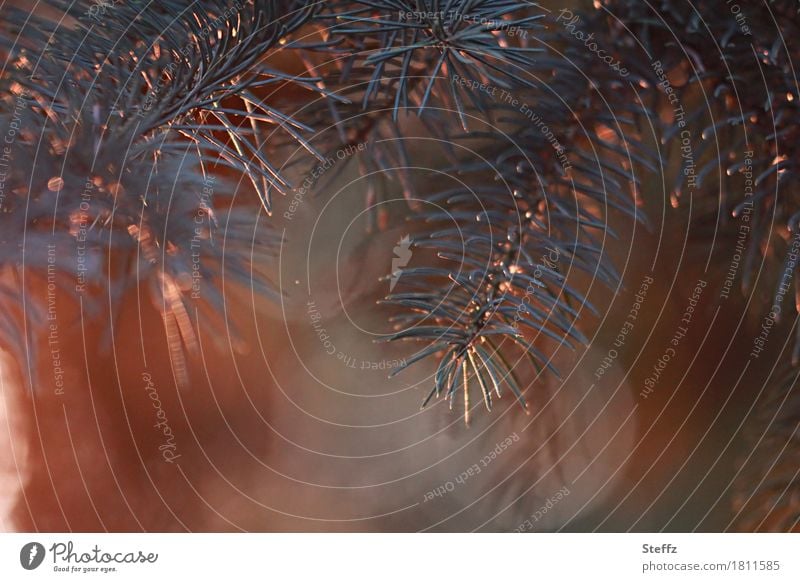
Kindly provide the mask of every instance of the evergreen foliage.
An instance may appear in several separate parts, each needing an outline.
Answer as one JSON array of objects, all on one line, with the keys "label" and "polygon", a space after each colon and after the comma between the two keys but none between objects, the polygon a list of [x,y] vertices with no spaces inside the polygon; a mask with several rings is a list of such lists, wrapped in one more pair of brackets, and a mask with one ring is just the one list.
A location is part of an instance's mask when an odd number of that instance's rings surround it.
[{"label": "evergreen foliage", "polygon": [[[427,225],[412,243],[440,260],[408,268],[386,303],[393,306],[394,340],[420,341],[420,349],[405,365],[435,357],[438,366],[428,398],[463,399],[467,422],[472,401],[483,400],[487,409],[506,388],[524,405],[518,361],[528,361],[535,371],[558,373],[539,339],[570,346],[587,340],[580,330],[581,317],[594,311],[583,291],[569,284],[564,273],[578,271],[616,291],[623,282],[607,256],[611,214],[647,223],[641,211],[641,184],[651,176],[664,175],[672,205],[694,202],[711,239],[742,211],[753,214],[741,285],[749,290],[758,256],[777,256],[790,266],[792,238],[798,236],[798,86],[793,64],[800,61],[796,40],[800,23],[796,1],[749,2],[746,24],[715,2],[606,0],[587,10],[553,11],[523,0],[372,0],[313,2],[294,0],[182,0],[114,2],[46,0],[56,17],[7,8],[0,41],[5,63],[0,79],[0,135],[13,137],[5,152],[11,163],[0,196],[0,267],[2,271],[2,340],[28,363],[36,361],[25,315],[42,326],[44,307],[25,300],[25,277],[42,277],[53,264],[72,293],[76,280],[86,284],[85,307],[91,314],[113,312],[126,291],[144,281],[163,316],[177,383],[188,383],[186,355],[196,349],[192,302],[193,252],[201,252],[201,279],[214,284],[226,276],[271,295],[277,291],[259,267],[282,243],[269,224],[276,197],[293,190],[285,168],[309,166],[347,145],[367,144],[361,173],[371,174],[367,205],[375,203],[382,170],[393,170],[412,212]],[[409,170],[413,156],[398,138],[415,115],[433,141],[439,139],[458,180],[421,192]],[[224,310],[220,289],[205,285],[201,312],[219,324]],[[234,202],[234,174],[248,178],[254,195],[250,203]],[[673,173],[667,161],[680,156],[685,132],[692,137],[693,151]],[[745,196],[736,185],[744,169],[753,171],[752,191]],[[796,425],[795,408],[777,430]]]}]

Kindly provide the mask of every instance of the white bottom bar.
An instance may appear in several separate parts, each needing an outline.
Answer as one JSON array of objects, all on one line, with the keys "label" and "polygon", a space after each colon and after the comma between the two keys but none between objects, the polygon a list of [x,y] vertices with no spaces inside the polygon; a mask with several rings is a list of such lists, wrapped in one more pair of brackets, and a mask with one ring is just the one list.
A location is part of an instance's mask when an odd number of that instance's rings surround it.
[{"label": "white bottom bar", "polygon": [[176,577],[201,576],[200,580],[233,580],[373,581],[410,579],[470,581],[513,580],[729,580],[800,581],[800,537],[790,534],[543,534],[523,535],[501,534],[5,534],[0,537],[0,577],[1,581],[82,579],[113,580],[167,580]]}]

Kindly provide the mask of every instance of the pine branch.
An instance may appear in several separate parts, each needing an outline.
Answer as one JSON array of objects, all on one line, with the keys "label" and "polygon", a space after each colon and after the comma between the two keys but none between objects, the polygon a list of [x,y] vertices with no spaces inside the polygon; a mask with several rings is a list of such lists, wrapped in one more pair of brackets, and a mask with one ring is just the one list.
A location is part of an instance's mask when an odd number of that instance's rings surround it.
[{"label": "pine branch", "polygon": [[[401,283],[406,291],[390,296],[387,302],[411,312],[394,319],[400,330],[388,339],[423,341],[428,345],[408,359],[404,368],[428,357],[439,358],[433,389],[422,405],[443,394],[452,402],[460,389],[464,399],[465,419],[469,419],[470,385],[482,396],[486,408],[491,409],[491,392],[485,389],[505,382],[522,402],[519,359],[511,364],[502,352],[515,345],[539,373],[544,367],[555,373],[548,356],[535,346],[542,338],[570,346],[586,341],[575,325],[584,310],[594,311],[581,293],[569,286],[557,266],[569,275],[579,270],[613,288],[619,284],[619,276],[608,262],[604,235],[613,234],[606,222],[610,212],[625,213],[634,220],[644,219],[634,205],[639,172],[655,170],[660,152],[646,149],[633,130],[634,120],[653,116],[649,109],[626,106],[632,117],[617,116],[616,103],[597,104],[608,93],[616,95],[621,103],[634,101],[632,93],[619,86],[619,76],[599,72],[590,82],[566,73],[574,64],[545,58],[527,73],[539,83],[538,90],[522,85],[512,92],[485,91],[487,95],[500,95],[481,106],[490,110],[496,125],[487,124],[462,135],[447,135],[455,151],[461,142],[470,155],[458,155],[448,172],[458,177],[461,186],[430,194],[421,215],[431,226],[427,236],[415,238],[416,247],[432,249],[445,264],[404,270]],[[476,126],[482,111],[476,107],[463,112]],[[595,66],[587,60],[583,65],[593,73]],[[547,257],[554,252],[557,262]]]},{"label": "pine branch", "polygon": [[[181,2],[114,4],[101,19],[91,12],[94,2],[51,2],[66,15],[69,26],[10,8],[0,42],[9,63],[2,78],[5,112],[0,121],[0,132],[16,136],[6,153],[14,162],[6,180],[0,216],[6,268],[20,273],[46,269],[48,258],[29,249],[55,244],[58,272],[78,281],[76,287],[89,300],[100,301],[94,290],[107,286],[117,302],[131,285],[148,284],[153,303],[162,313],[179,385],[188,382],[184,353],[194,351],[194,304],[208,314],[221,315],[221,298],[217,289],[224,269],[228,278],[268,294],[274,292],[266,282],[254,281],[249,261],[274,251],[278,242],[274,234],[264,234],[258,212],[219,207],[218,200],[234,191],[224,179],[208,182],[222,167],[237,170],[250,177],[265,209],[269,211],[271,190],[289,187],[261,150],[269,136],[263,126],[277,126],[299,140],[304,127],[265,103],[259,95],[265,88],[293,83],[317,92],[313,79],[299,79],[266,67],[264,59],[288,33],[305,23],[313,11],[302,3],[257,0],[253,2]],[[133,254],[128,271],[116,268]],[[17,288],[7,294],[22,305]],[[7,320],[3,326],[10,332],[19,328]],[[203,279],[202,293],[193,288]]]},{"label": "pine branch", "polygon": [[[675,205],[687,195],[696,192],[701,215],[696,221],[711,236],[732,218],[747,221],[749,233],[741,280],[742,291],[747,294],[752,288],[751,272],[757,257],[779,255],[786,261],[797,236],[800,202],[796,194],[800,185],[800,127],[797,122],[800,100],[793,64],[800,59],[800,50],[795,43],[785,41],[800,33],[800,14],[795,2],[773,1],[747,12],[747,30],[727,11],[718,10],[712,3],[685,4],[662,1],[655,14],[647,6],[634,0],[611,0],[603,3],[607,12],[600,13],[592,26],[609,31],[606,41],[615,43],[622,59],[651,90],[653,102],[667,103],[668,97],[659,87],[673,87],[677,101],[667,105],[667,110],[683,107],[686,125],[680,125],[676,116],[662,123],[660,130],[665,148],[691,147],[691,159],[676,176],[670,194]],[[795,267],[789,281],[780,278],[775,288],[793,281],[797,292],[798,273]],[[650,63],[656,59],[669,78],[666,82]],[[792,358],[796,364],[800,356],[800,334]],[[685,78],[680,84],[669,79]],[[717,188],[721,193],[721,201],[716,198]],[[642,45],[634,47],[633,37]]]}]

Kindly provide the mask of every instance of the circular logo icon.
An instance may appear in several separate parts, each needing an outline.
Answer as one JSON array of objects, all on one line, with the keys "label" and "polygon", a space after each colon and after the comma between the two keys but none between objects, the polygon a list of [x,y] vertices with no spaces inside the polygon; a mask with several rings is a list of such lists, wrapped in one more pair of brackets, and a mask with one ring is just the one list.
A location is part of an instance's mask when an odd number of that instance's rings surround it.
[{"label": "circular logo icon", "polygon": [[45,557],[45,549],[43,545],[37,542],[30,542],[23,546],[20,552],[20,562],[23,568],[27,570],[32,570],[41,565]]}]

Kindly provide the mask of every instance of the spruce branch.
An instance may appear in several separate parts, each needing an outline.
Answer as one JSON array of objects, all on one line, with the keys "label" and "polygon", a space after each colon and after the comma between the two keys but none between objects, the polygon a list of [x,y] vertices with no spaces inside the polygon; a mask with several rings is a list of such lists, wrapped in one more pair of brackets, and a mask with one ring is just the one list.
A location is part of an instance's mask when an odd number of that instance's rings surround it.
[{"label": "spruce branch", "polygon": [[[710,237],[732,219],[746,219],[750,226],[740,286],[745,294],[753,288],[751,274],[757,256],[780,255],[785,264],[797,235],[800,201],[795,194],[800,186],[800,131],[797,121],[800,98],[794,65],[800,58],[800,49],[790,40],[800,32],[800,16],[796,3],[779,0],[760,3],[758,9],[749,11],[746,30],[728,13],[709,3],[684,4],[667,1],[650,7],[634,0],[611,0],[603,2],[604,10],[596,16],[594,27],[608,31],[607,42],[616,43],[617,50],[650,90],[655,108],[666,103],[667,95],[657,87],[665,85],[649,61],[658,60],[662,69],[674,79],[677,101],[685,112],[685,130],[691,136],[692,162],[675,175],[670,195],[676,206],[691,190],[701,194],[695,202],[700,210],[697,223]],[[681,126],[674,116],[659,124],[664,149],[681,147]],[[777,281],[776,289],[799,278],[796,267],[791,277]],[[796,363],[800,357],[800,334],[791,359]],[[704,193],[720,191],[721,200]],[[650,58],[635,53],[644,50]],[[633,38],[642,48],[634,47]]]},{"label": "spruce branch", "polygon": [[[223,168],[237,170],[250,178],[264,208],[269,212],[271,191],[289,186],[263,151],[272,126],[302,141],[305,128],[264,101],[263,92],[275,86],[296,85],[317,93],[315,82],[267,67],[264,60],[286,35],[303,24],[313,12],[313,6],[291,1],[129,3],[113,5],[100,19],[90,11],[93,3],[52,1],[49,5],[64,14],[60,22],[9,8],[0,40],[7,64],[0,80],[5,98],[0,128],[5,134],[21,127],[7,155],[15,162],[7,180],[0,215],[4,237],[21,230],[21,238],[7,238],[7,268],[25,272],[45,268],[47,259],[28,250],[36,236],[57,245],[58,272],[77,279],[79,291],[109,287],[114,309],[129,286],[147,283],[153,303],[162,313],[177,383],[184,386],[188,381],[184,352],[194,352],[196,314],[221,315],[221,297],[217,288],[224,274],[231,280],[273,294],[268,282],[255,282],[248,261],[276,251],[277,236],[264,232],[259,213],[218,203],[234,191],[225,179],[208,188],[206,180]],[[192,288],[196,279],[204,280],[202,294]],[[85,297],[99,303],[98,293],[88,293]],[[71,245],[60,239],[69,232]]]}]

